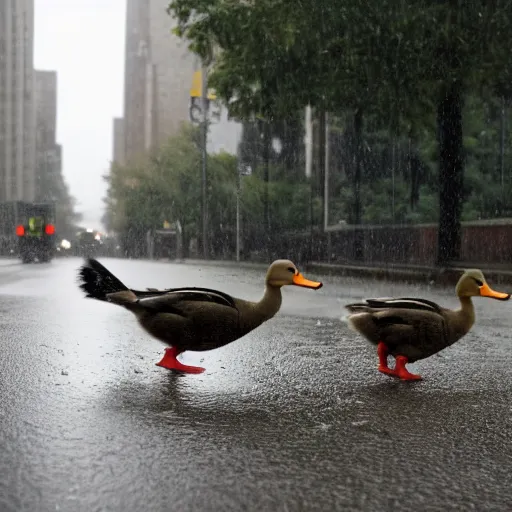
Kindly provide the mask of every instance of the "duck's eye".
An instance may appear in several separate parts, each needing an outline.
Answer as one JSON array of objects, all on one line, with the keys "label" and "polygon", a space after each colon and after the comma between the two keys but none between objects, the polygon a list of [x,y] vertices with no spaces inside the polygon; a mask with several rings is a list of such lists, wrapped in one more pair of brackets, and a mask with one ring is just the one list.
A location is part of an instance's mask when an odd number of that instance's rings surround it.
[{"label": "duck's eye", "polygon": [[479,287],[481,287],[485,284],[480,280],[475,278],[474,279],[476,283]]},{"label": "duck's eye", "polygon": [[288,267],[287,270],[292,273],[295,274],[295,269],[292,267]]}]

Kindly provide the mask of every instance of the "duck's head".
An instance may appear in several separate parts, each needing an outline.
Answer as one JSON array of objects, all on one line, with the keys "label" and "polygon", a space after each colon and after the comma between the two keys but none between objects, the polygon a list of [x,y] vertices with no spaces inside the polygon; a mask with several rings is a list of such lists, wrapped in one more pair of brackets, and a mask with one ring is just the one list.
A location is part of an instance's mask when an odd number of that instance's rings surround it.
[{"label": "duck's head", "polygon": [[266,284],[271,286],[278,287],[289,285],[299,286],[314,289],[319,289],[324,285],[320,282],[312,281],[305,278],[298,270],[294,263],[289,260],[275,260],[270,266],[267,272],[266,279]]},{"label": "duck's head", "polygon": [[507,293],[498,292],[491,289],[487,283],[483,274],[479,269],[471,269],[470,270],[466,270],[459,280],[456,286],[456,292],[458,297],[463,297],[482,296],[504,301],[510,299],[511,295]]}]

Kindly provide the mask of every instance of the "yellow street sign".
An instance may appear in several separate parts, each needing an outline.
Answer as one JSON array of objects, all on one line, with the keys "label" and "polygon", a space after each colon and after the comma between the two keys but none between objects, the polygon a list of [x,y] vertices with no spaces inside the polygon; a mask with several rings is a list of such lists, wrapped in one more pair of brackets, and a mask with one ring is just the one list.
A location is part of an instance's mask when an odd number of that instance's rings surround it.
[{"label": "yellow street sign", "polygon": [[192,80],[192,87],[190,90],[190,96],[193,97],[200,97],[202,96],[201,91],[202,93],[202,86],[201,79],[202,81],[201,71],[195,71]]},{"label": "yellow street sign", "polygon": [[169,229],[171,228],[171,224],[167,221],[164,221],[163,226],[164,229]]},{"label": "yellow street sign", "polygon": [[[192,79],[192,86],[190,90],[190,96],[194,98],[195,97],[202,97],[202,72],[203,71],[199,70],[194,72]],[[216,95],[214,89],[208,89],[208,94],[207,96],[209,100],[216,100]]]}]

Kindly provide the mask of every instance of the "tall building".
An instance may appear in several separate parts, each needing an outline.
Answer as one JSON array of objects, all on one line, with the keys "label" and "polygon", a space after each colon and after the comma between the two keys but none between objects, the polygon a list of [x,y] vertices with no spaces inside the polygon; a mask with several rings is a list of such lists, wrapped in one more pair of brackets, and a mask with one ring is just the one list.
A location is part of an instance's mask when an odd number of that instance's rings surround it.
[{"label": "tall building", "polygon": [[190,121],[189,114],[190,91],[194,71],[200,67],[199,58],[188,49],[188,43],[172,33],[172,29],[176,27],[176,21],[165,11],[169,4],[169,0],[151,0],[149,21],[150,45],[150,56],[153,67],[153,132],[152,143],[159,146],[167,139],[178,132],[182,123]]},{"label": "tall building", "polygon": [[35,94],[36,116],[36,149],[55,145],[56,141],[57,111],[57,75],[56,71],[49,71],[35,70]]},{"label": "tall building", "polygon": [[[125,56],[124,105],[124,118],[114,120],[114,151],[113,160],[119,162],[132,160],[144,154],[153,147],[158,147],[170,137],[177,134],[182,123],[189,122],[190,91],[194,72],[200,68],[199,58],[188,49],[188,44],[180,38],[172,34],[172,29],[176,26],[176,22],[166,11],[170,0],[127,0]],[[224,108],[219,122],[210,125],[208,150],[215,152],[222,150],[236,153],[242,125],[228,120]],[[118,141],[118,134],[124,132],[124,149]]]},{"label": "tall building", "polygon": [[22,200],[33,201],[35,182],[35,122],[33,52],[34,40],[34,0],[0,0],[0,201]]},{"label": "tall building", "polygon": [[151,0],[127,0],[126,21],[125,54],[124,120],[125,160],[130,160],[144,153],[150,146],[149,128],[150,114],[148,107],[149,102],[150,84],[149,35],[149,8]]},{"label": "tall building", "polygon": [[61,146],[57,144],[56,135],[57,111],[57,73],[53,71],[45,71],[35,70],[36,144],[36,164],[35,197],[37,201],[48,201],[60,199],[64,191],[60,189],[65,185],[62,176]]},{"label": "tall building", "polygon": [[124,122],[124,118],[114,118],[113,127],[113,161],[121,165],[123,165],[125,161],[125,137]]},{"label": "tall building", "polygon": [[[189,121],[189,93],[193,72],[196,68],[197,59],[180,39],[172,34],[173,20],[166,12],[169,0],[127,0],[125,60],[124,114],[123,121],[125,161],[136,158],[178,132],[181,123]],[[118,122],[117,129],[121,129]]]}]

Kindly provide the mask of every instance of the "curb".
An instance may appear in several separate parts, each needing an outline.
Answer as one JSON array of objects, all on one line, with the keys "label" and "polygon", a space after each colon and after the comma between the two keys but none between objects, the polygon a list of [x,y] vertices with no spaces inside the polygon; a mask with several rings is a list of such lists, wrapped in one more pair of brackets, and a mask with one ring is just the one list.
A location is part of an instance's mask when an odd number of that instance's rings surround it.
[{"label": "curb", "polygon": [[233,260],[206,260],[186,259],[181,260],[174,260],[175,263],[184,264],[188,264],[198,266],[213,266],[235,268],[265,269],[269,268],[267,263],[258,262],[242,261],[238,262]]},{"label": "curb", "polygon": [[[442,268],[428,267],[405,267],[394,266],[378,267],[374,266],[331,264],[319,262],[312,262],[304,266],[304,271],[326,275],[330,275],[342,277],[355,277],[396,282],[413,283],[422,283],[441,286],[454,286],[466,268],[478,268],[478,265],[469,265],[465,267],[446,267]],[[176,263],[195,265],[228,267],[237,268],[265,269],[269,266],[265,263],[257,262],[218,260],[206,260],[186,259],[176,261]],[[512,285],[512,271],[480,267],[489,282],[495,284],[503,284]]]},{"label": "curb", "polygon": [[[312,263],[307,267],[309,271],[317,272],[329,275],[359,277],[398,282],[413,283],[423,283],[431,285],[444,286],[455,286],[463,272],[468,268],[478,268],[474,265],[469,265],[466,267],[423,268],[397,267],[373,267],[342,265],[331,265],[320,263]],[[487,280],[491,283],[512,285],[512,272],[489,268],[481,268]]]}]

